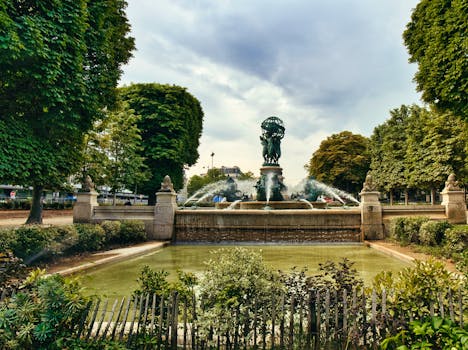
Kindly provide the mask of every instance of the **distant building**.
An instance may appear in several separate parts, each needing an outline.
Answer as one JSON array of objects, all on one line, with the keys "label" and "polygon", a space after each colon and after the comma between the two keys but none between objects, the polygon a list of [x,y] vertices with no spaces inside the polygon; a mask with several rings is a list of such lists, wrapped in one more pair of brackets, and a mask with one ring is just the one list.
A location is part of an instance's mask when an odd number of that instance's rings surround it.
[{"label": "distant building", "polygon": [[228,167],[222,166],[220,169],[224,174],[232,178],[238,178],[241,174],[242,173],[239,167],[238,166]]}]

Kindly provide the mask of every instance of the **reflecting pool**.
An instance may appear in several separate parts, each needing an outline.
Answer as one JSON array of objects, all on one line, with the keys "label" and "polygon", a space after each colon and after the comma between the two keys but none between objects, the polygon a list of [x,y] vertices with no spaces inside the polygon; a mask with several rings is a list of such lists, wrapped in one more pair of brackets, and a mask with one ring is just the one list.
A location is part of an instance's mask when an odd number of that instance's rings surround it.
[{"label": "reflecting pool", "polygon": [[[133,290],[137,288],[137,279],[140,271],[144,265],[148,265],[155,270],[165,270],[171,273],[169,279],[176,279],[176,270],[180,269],[184,271],[200,274],[205,270],[205,261],[215,257],[213,252],[221,248],[233,249],[234,245],[172,245],[150,253],[146,255],[87,271],[82,274],[84,286],[88,289],[88,293],[110,296],[126,296],[131,294]],[[354,266],[359,272],[366,284],[370,283],[376,274],[382,271],[391,271],[396,272],[411,264],[401,261],[361,244],[354,245],[242,245],[246,248],[261,252],[265,262],[274,269],[287,271],[295,266],[299,268],[307,266],[310,274],[318,273],[318,264],[330,260],[338,262],[345,257],[354,262]]]}]

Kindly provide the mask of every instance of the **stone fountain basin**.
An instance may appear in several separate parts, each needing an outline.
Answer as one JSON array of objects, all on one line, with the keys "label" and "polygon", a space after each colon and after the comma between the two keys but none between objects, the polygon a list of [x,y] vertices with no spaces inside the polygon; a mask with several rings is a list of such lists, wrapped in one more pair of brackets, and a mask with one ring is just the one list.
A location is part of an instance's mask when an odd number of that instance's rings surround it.
[{"label": "stone fountain basin", "polygon": [[[246,202],[238,202],[234,204],[234,202],[220,202],[215,204],[215,209],[224,209],[228,208],[232,205],[232,209],[260,210],[267,208],[274,210],[297,209],[311,209],[309,204],[307,202],[295,201],[268,201],[270,202],[262,201],[248,201]],[[310,202],[314,209],[324,209],[327,207],[327,203],[323,202]]]}]

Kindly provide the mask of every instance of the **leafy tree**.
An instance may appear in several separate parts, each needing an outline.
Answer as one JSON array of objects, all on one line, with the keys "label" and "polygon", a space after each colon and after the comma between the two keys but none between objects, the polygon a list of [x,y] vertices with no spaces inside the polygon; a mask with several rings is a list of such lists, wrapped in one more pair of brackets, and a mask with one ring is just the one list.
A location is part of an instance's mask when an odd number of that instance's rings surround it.
[{"label": "leafy tree", "polygon": [[335,134],[329,137],[320,144],[319,148],[313,155],[309,163],[306,167],[309,175],[313,176],[318,180],[327,183],[351,193],[355,193],[359,192],[365,179],[370,163],[370,156],[368,152],[369,141],[365,136],[353,134],[348,131],[344,131],[338,134]]},{"label": "leafy tree", "polygon": [[410,62],[418,64],[418,70],[414,78],[417,84],[417,89],[422,92],[422,97],[424,101],[431,103],[444,110],[451,111],[456,115],[468,121],[468,61],[466,57],[468,29],[467,15],[468,11],[468,3],[464,0],[421,0],[414,10],[411,19],[403,35],[404,41],[410,55]]},{"label": "leafy tree", "polygon": [[144,159],[141,155],[142,148],[140,132],[137,127],[138,117],[133,114],[131,110],[125,109],[111,114],[109,126],[108,143],[105,150],[109,158],[107,172],[107,183],[111,188],[111,190],[114,194],[114,205],[116,192],[137,184],[149,178],[149,174],[146,170],[144,163]]},{"label": "leafy tree", "polygon": [[190,196],[208,184],[226,180],[227,176],[218,168],[210,168],[205,175],[195,175],[190,178],[188,182],[187,189],[188,195]]},{"label": "leafy tree", "polygon": [[439,113],[434,110],[429,110],[414,107],[413,112],[408,125],[409,132],[408,133],[406,156],[407,164],[406,175],[408,179],[408,186],[414,188],[418,188],[431,190],[431,201],[434,202],[435,191],[441,188],[446,180],[449,173],[456,173],[460,179],[466,178],[466,170],[465,162],[467,155],[466,151],[467,143],[467,128],[463,121],[455,117],[450,113]]},{"label": "leafy tree", "polygon": [[127,2],[120,0],[64,0],[59,2],[50,0],[9,0],[0,3],[0,112],[0,144],[0,181],[15,184],[33,186],[33,202],[27,223],[42,223],[41,194],[46,187],[53,188],[62,185],[70,174],[75,173],[79,165],[84,133],[89,130],[105,106],[111,106],[115,99],[115,86],[121,74],[120,66],[128,61],[135,42],[127,36],[130,29],[124,11]]},{"label": "leafy tree", "polygon": [[403,105],[398,109],[394,109],[390,111],[391,117],[384,123],[376,127],[371,138],[370,148],[371,158],[370,168],[376,185],[386,191],[390,192],[390,200],[393,201],[393,190],[398,189],[406,190],[408,184],[405,175],[406,163],[405,159],[406,155],[407,123],[412,110],[418,106],[410,107]]},{"label": "leafy tree", "polygon": [[149,196],[149,204],[153,204],[155,200],[155,193],[163,179],[165,175],[170,175],[176,189],[183,187],[183,169],[185,165],[194,165],[199,156],[198,152],[199,140],[202,130],[203,112],[198,100],[194,97],[183,87],[157,84],[135,84],[119,89],[121,98],[140,118],[137,125],[141,132],[143,149],[142,154],[145,158],[145,163],[151,173],[150,178],[139,187]]}]

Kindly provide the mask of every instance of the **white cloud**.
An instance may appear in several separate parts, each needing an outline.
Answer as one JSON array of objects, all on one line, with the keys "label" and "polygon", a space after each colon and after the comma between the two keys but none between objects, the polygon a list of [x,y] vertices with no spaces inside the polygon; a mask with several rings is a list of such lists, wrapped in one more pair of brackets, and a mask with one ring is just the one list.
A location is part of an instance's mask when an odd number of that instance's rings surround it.
[{"label": "white cloud", "polygon": [[404,27],[417,0],[329,0],[253,1],[241,0],[231,1],[129,0],[128,14],[136,40],[137,50],[135,56],[125,68],[121,83],[154,82],[181,85],[200,100],[205,113],[204,130],[199,151],[201,160],[191,169],[189,174],[204,172],[211,163],[210,153],[215,152],[214,166],[239,165],[242,170],[257,173],[262,162],[259,138],[261,121],[273,114],[285,121],[286,133],[282,143],[282,157],[280,161],[287,182],[299,181],[305,174],[303,167],[322,141],[332,134],[346,130],[370,136],[374,127],[386,120],[389,110],[403,104],[418,102],[418,97],[411,82],[415,67],[409,65],[401,37]]}]

